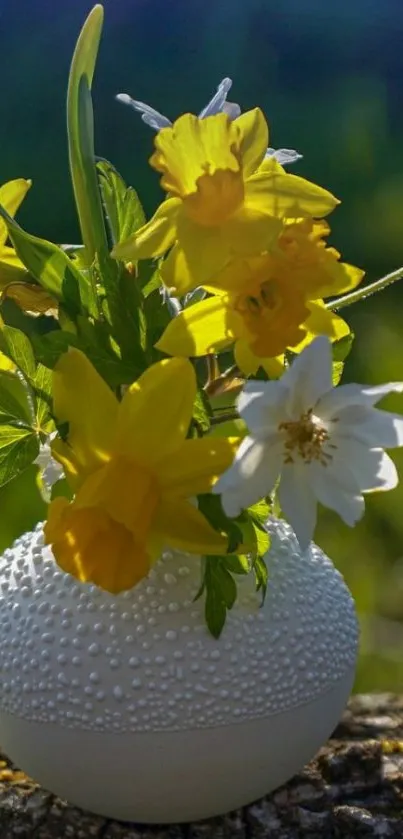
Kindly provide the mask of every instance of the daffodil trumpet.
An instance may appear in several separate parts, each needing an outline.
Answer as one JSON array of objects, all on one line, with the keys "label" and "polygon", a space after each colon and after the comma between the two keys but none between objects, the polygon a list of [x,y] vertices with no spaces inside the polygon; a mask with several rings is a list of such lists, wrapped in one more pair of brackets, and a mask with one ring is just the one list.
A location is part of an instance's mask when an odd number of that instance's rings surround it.
[{"label": "daffodil trumpet", "polygon": [[72,502],[59,496],[51,502],[44,534],[60,566],[83,581],[91,581],[112,592],[129,589],[146,574],[165,546],[198,554],[225,555],[228,551],[228,537],[213,528],[198,509],[194,499],[200,494],[208,493],[221,473],[230,466],[238,440],[222,438],[187,439],[196,393],[196,377],[191,363],[183,359],[169,359],[151,366],[126,392],[120,403],[83,354],[73,348],[56,364],[53,389],[55,414],[59,421],[69,423],[68,441],[55,440],[51,447],[53,456],[63,467],[75,495]]}]

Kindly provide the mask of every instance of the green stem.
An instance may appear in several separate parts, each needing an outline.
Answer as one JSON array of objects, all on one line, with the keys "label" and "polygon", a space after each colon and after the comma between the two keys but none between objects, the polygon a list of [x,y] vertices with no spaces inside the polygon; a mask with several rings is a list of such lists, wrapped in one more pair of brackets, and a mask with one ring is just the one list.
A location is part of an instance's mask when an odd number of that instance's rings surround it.
[{"label": "green stem", "polygon": [[211,419],[211,425],[218,425],[225,422],[233,420],[239,419],[238,413],[234,410],[227,411],[223,411],[220,415],[214,415]]},{"label": "green stem", "polygon": [[337,299],[326,304],[327,308],[336,311],[360,301],[382,290],[397,281],[403,278],[403,266],[395,271],[387,275],[371,284],[358,289]]}]

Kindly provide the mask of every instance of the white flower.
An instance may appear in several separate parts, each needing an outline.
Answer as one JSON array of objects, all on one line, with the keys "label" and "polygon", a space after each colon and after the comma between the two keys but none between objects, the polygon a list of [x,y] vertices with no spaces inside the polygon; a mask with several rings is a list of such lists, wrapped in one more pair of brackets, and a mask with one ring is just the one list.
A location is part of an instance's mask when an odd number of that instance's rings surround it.
[{"label": "white flower", "polygon": [[324,337],[318,337],[302,352],[279,381],[248,381],[238,399],[238,411],[251,432],[240,445],[233,464],[215,485],[214,492],[222,494],[222,504],[227,515],[232,516],[271,493],[280,476],[278,495],[281,508],[294,529],[302,549],[307,549],[315,528],[318,502],[336,511],[349,526],[353,526],[364,513],[364,493],[373,490],[388,490],[394,488],[398,481],[395,465],[382,448],[403,446],[403,417],[373,407],[383,396],[391,392],[403,392],[403,382],[370,387],[354,384],[332,387],[332,358],[330,341]]},{"label": "white flower", "polygon": [[50,433],[46,442],[40,445],[39,453],[34,462],[39,467],[41,479],[43,486],[45,495],[48,496],[52,487],[64,474],[63,468],[61,466],[53,457],[51,451],[51,441],[57,436],[57,432]]},{"label": "white flower", "polygon": [[[227,96],[232,86],[232,80],[229,78],[224,78],[218,86],[216,92],[208,103],[199,114],[200,119],[223,112],[227,113],[231,120],[237,118],[241,114],[241,109],[238,103],[227,102]],[[147,104],[141,101],[132,99],[128,94],[124,93],[116,94],[116,99],[124,104],[127,104],[141,114],[141,119],[150,127],[156,131],[172,125],[171,120]],[[302,158],[301,154],[294,150],[288,149],[282,149],[276,150],[271,147],[267,149],[266,157],[273,157],[282,165],[292,164]]]}]

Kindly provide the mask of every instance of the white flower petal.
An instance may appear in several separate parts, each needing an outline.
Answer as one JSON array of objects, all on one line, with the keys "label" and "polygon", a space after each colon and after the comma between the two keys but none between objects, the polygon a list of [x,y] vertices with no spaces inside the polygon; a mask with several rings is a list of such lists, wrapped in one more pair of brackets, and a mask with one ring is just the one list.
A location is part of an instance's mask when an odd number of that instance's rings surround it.
[{"label": "white flower petal", "polygon": [[286,464],[282,471],[278,495],[281,509],[294,530],[302,550],[306,550],[311,542],[316,524],[317,512],[317,502],[309,480],[309,465],[300,462],[298,464]]},{"label": "white flower petal", "polygon": [[365,510],[365,503],[362,495],[358,492],[349,492],[344,490],[337,481],[332,479],[332,474],[330,469],[326,469],[318,463],[313,464],[312,474],[314,491],[319,502],[323,505],[333,510],[343,519],[345,523],[351,527],[361,518]]},{"label": "white flower petal", "polygon": [[130,106],[140,113],[143,121],[149,126],[158,132],[162,128],[171,126],[172,124],[170,120],[152,107],[138,100],[133,100],[128,94],[122,93],[116,95],[116,99],[121,102]]},{"label": "white flower petal", "polygon": [[[47,441],[46,443],[40,445],[40,449],[37,457],[34,462],[40,469],[42,481],[45,487],[49,492],[53,485],[65,474],[62,466],[52,457],[50,445]],[[55,433],[48,436],[51,439],[56,436]]]},{"label": "white flower petal", "polygon": [[328,338],[324,336],[319,336],[310,343],[294,360],[281,379],[281,383],[289,389],[288,413],[291,418],[297,418],[310,409],[314,408],[320,397],[332,388],[332,359],[331,344]]},{"label": "white flower petal", "polygon": [[[379,489],[385,490],[394,488],[399,483],[395,465],[389,456],[380,448],[370,448],[364,443],[355,439],[334,435],[332,441],[336,447],[334,461],[341,473],[344,468],[346,476],[352,474],[361,492]],[[327,468],[332,469],[332,465]]]},{"label": "white flower petal", "polygon": [[250,380],[245,385],[237,400],[237,408],[238,412],[252,433],[260,439],[270,435],[277,430],[280,422],[285,418],[285,404],[289,394],[280,381],[268,381]]},{"label": "white flower petal", "polygon": [[321,397],[318,407],[321,416],[331,417],[335,415],[344,408],[350,405],[362,405],[372,407],[385,396],[392,392],[403,393],[403,383],[399,382],[395,382],[382,385],[371,387],[354,383],[350,383],[333,388],[330,392]]},{"label": "white flower petal", "polygon": [[289,149],[280,149],[276,150],[273,148],[269,147],[266,152],[265,158],[271,157],[275,158],[281,165],[286,165],[291,164],[300,160],[303,156],[295,150]]},{"label": "white flower petal", "polygon": [[241,113],[241,108],[239,104],[226,101],[223,105],[222,111],[228,115],[232,121],[236,119]]},{"label": "white flower petal", "polygon": [[217,87],[217,91],[199,115],[200,119],[217,114],[223,111],[223,107],[225,103],[228,93],[232,86],[232,80],[229,78],[224,78]]},{"label": "white flower petal", "polygon": [[257,441],[251,437],[247,437],[241,444],[231,467],[220,478],[213,488],[213,493],[222,495],[221,499],[223,508],[227,515],[233,517],[238,515],[243,509],[260,500],[272,491],[280,471],[282,462],[282,444],[276,439],[271,445]]},{"label": "white flower petal", "polygon": [[338,414],[338,423],[334,427],[338,435],[345,436],[359,440],[372,448],[393,448],[403,445],[403,416],[361,405],[351,405],[341,410]]},{"label": "white flower petal", "polygon": [[376,451],[379,457],[378,464],[378,469],[376,477],[376,484],[367,491],[375,490],[388,491],[393,489],[398,485],[399,479],[396,467],[393,461],[386,452],[379,450],[370,450],[372,451]]}]

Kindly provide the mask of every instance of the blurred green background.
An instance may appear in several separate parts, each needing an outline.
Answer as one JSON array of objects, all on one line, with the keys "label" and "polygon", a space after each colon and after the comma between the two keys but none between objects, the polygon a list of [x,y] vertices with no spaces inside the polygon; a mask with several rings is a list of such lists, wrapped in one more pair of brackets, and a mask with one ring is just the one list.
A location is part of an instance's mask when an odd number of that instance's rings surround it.
[{"label": "blurred green background", "polygon": [[[347,260],[365,268],[369,282],[403,264],[403,3],[399,0],[341,0],[335,5],[312,0],[195,0],[105,0],[106,24],[94,89],[97,153],[112,160],[128,181],[137,187],[148,213],[159,199],[158,178],[145,164],[152,148],[152,133],[134,112],[113,100],[116,93],[126,92],[153,105],[171,117],[203,107],[224,75],[235,80],[230,97],[245,109],[260,104],[269,119],[272,146],[297,148],[305,157],[293,170],[331,189],[343,202],[331,218],[333,243]],[[0,7],[0,53],[3,70],[3,92],[0,105],[0,182],[19,176],[30,177],[35,182],[18,218],[30,231],[61,243],[79,241],[68,171],[64,108],[69,62],[81,24],[93,4],[87,0],[2,0]],[[362,626],[361,655],[356,684],[356,690],[403,689],[403,483],[394,492],[369,498],[366,517],[352,532],[331,514],[323,511],[316,539],[343,572],[357,603]],[[403,285],[344,312],[359,337],[345,372],[345,380],[378,382],[403,378]],[[0,549],[45,513],[38,496],[33,502],[34,468],[0,492]],[[403,412],[402,397],[390,397],[383,406]],[[394,456],[403,476],[403,452]]]}]

